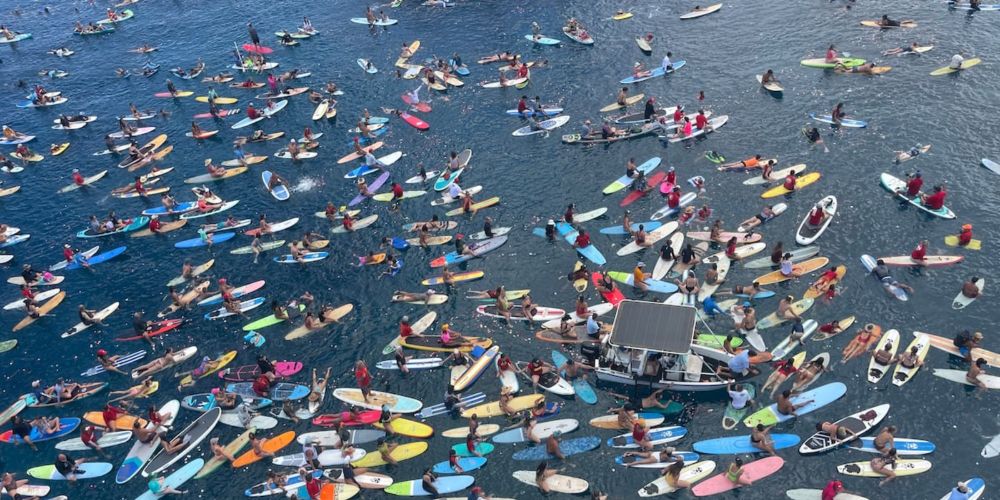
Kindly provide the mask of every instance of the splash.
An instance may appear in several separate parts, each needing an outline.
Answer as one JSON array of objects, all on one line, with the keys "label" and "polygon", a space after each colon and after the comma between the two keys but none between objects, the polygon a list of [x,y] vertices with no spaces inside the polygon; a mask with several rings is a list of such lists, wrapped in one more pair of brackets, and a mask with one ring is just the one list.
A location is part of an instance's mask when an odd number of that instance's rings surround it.
[{"label": "splash", "polygon": [[299,179],[298,183],[291,189],[294,192],[308,192],[322,185],[322,181],[319,179],[311,177],[304,177]]}]

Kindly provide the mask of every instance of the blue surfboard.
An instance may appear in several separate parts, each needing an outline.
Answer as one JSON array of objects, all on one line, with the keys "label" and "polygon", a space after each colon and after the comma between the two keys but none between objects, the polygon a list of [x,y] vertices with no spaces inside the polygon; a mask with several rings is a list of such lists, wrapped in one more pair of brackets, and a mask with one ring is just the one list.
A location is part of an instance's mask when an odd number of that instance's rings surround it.
[{"label": "blue surfboard", "polygon": [[[694,443],[693,448],[696,452],[716,455],[733,454],[756,453],[763,451],[752,446],[750,442],[750,435],[744,436],[734,436],[705,440]],[[772,434],[770,436],[773,441],[774,448],[778,450],[795,446],[801,441],[800,437],[793,434]]]},{"label": "blue surfboard", "polygon": [[[127,248],[127,246],[121,246],[106,252],[98,254],[86,260],[87,263],[91,266],[105,262],[123,253]],[[82,265],[75,261],[68,264],[64,269],[69,270],[79,269],[83,267]]]},{"label": "blue surfboard", "polygon": [[[202,241],[200,237],[174,243],[175,248],[193,248],[207,246],[207,242]],[[225,233],[213,233],[212,238],[213,244],[224,242],[235,237],[235,232],[227,232]]]},{"label": "blue surfboard", "polygon": [[[485,465],[488,460],[484,457],[465,457],[458,459],[458,465],[462,468],[463,472],[466,472],[479,469]],[[448,461],[443,461],[433,465],[433,472],[439,474],[453,474],[457,473],[451,466]]]},{"label": "blue surfboard", "polygon": [[[587,404],[597,404],[597,396],[595,391],[585,378],[575,378],[572,382],[576,395]],[[557,368],[561,368],[569,359],[559,351],[552,351],[551,354],[553,363]]]}]

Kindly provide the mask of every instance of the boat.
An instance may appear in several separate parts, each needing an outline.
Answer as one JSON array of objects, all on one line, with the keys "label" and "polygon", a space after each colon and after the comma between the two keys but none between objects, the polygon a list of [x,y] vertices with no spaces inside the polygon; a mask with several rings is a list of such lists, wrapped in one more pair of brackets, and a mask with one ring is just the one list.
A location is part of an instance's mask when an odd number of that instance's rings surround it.
[{"label": "boat", "polygon": [[[611,334],[604,338],[599,354],[593,360],[597,378],[604,381],[653,389],[667,389],[675,391],[708,391],[725,389],[727,382],[716,375],[716,367],[724,364],[731,358],[727,353],[695,342],[696,309],[692,307],[631,300],[625,300],[619,303]],[[673,368],[666,370],[662,369],[658,359],[669,357],[674,361]]]}]

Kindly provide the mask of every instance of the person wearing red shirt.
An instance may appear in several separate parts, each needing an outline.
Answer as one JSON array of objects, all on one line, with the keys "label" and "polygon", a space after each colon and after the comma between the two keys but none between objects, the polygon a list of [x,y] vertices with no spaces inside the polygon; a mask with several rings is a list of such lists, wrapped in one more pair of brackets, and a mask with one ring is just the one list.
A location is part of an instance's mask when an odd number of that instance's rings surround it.
[{"label": "person wearing red shirt", "polygon": [[305,488],[310,500],[319,500],[322,487],[322,482],[311,473],[304,468],[299,468],[299,474],[304,484]]},{"label": "person wearing red shirt", "polygon": [[268,376],[268,374],[260,374],[254,381],[252,385],[252,389],[254,393],[261,397],[265,397],[269,396],[271,380]]},{"label": "person wearing red shirt", "polygon": [[795,189],[797,178],[796,174],[792,171],[785,179],[783,185],[784,188],[789,191],[794,191]]},{"label": "person wearing red shirt", "polygon": [[363,360],[358,360],[355,364],[354,375],[357,383],[366,402],[371,391],[370,386],[372,378],[366,364],[365,364]]},{"label": "person wearing red shirt", "polygon": [[517,110],[519,114],[523,114],[528,108],[527,101],[527,97],[526,95],[522,95],[517,105]]},{"label": "person wearing red shirt", "polygon": [[681,195],[681,190],[679,186],[675,186],[671,192],[667,196],[667,206],[670,208],[675,208],[679,207]]},{"label": "person wearing red shirt", "polygon": [[590,239],[589,235],[586,231],[582,231],[577,236],[574,243],[577,248],[585,248],[590,246]]},{"label": "person wearing red shirt", "polygon": [[82,186],[85,184],[85,180],[81,174],[80,174],[78,169],[72,169],[72,177],[74,184],[78,186]]},{"label": "person wearing red shirt", "polygon": [[927,240],[922,240],[918,245],[911,253],[910,258],[914,261],[922,265],[923,266],[926,255],[928,244]]},{"label": "person wearing red shirt", "polygon": [[66,261],[71,262],[75,256],[75,252],[69,244],[64,244],[63,254]]},{"label": "person wearing red shirt", "polygon": [[136,176],[133,188],[139,195],[145,196],[146,190],[143,184],[141,176]]},{"label": "person wearing red shirt", "polygon": [[817,203],[812,209],[809,214],[808,221],[807,221],[809,225],[815,227],[820,225],[823,221],[825,217],[825,212],[821,206]]},{"label": "person wearing red shirt", "polygon": [[966,224],[962,226],[962,229],[958,237],[958,244],[961,246],[966,246],[970,244],[973,238],[972,229],[972,224]]},{"label": "person wearing red shirt", "polygon": [[343,212],[342,226],[348,231],[353,231],[354,220],[350,213],[346,211]]},{"label": "person wearing red shirt", "polygon": [[523,78],[528,76],[529,70],[527,64],[522,63],[520,67],[518,69],[517,75],[519,78]]},{"label": "person wearing red shirt", "polygon": [[676,185],[676,175],[675,168],[671,166],[672,167],[669,167],[667,175],[664,182]]},{"label": "person wearing red shirt", "polygon": [[935,186],[932,195],[921,195],[923,205],[927,208],[934,210],[941,210],[944,206],[944,201],[947,194],[942,186]]},{"label": "person wearing red shirt", "polygon": [[500,372],[509,371],[514,371],[515,369],[514,365],[510,357],[505,354],[501,353],[498,359],[497,364],[497,368]]},{"label": "person wearing red shirt", "polygon": [[705,128],[708,122],[708,120],[703,110],[699,110],[699,112],[696,116],[696,127],[700,130]]},{"label": "person wearing red shirt", "polygon": [[906,193],[910,198],[915,197],[920,194],[923,183],[922,177],[919,172],[912,175],[906,184]]},{"label": "person wearing red shirt", "polygon": [[106,427],[112,431],[118,431],[116,421],[119,416],[128,414],[125,410],[115,407],[110,404],[107,404],[102,412],[102,417]]},{"label": "person wearing red shirt", "polygon": [[404,193],[402,186],[398,183],[392,183],[392,190],[394,200],[399,200],[403,199]]},{"label": "person wearing red shirt", "polygon": [[681,122],[684,116],[683,107],[679,105],[678,105],[675,110],[673,117],[674,122],[677,123]]},{"label": "person wearing red shirt", "polygon": [[735,252],[737,248],[737,238],[733,237],[728,240],[725,252],[725,255],[731,259],[735,259],[736,256]]},{"label": "person wearing red shirt", "polygon": [[845,492],[844,487],[842,482],[837,480],[831,480],[824,488],[821,493],[821,500],[834,500],[840,493]]},{"label": "person wearing red shirt", "polygon": [[409,323],[409,316],[404,316],[399,323],[399,336],[404,339],[414,335],[413,329]]},{"label": "person wearing red shirt", "polygon": [[153,233],[158,233],[161,227],[161,224],[159,220],[158,215],[153,215],[150,219],[148,226],[149,231]]}]

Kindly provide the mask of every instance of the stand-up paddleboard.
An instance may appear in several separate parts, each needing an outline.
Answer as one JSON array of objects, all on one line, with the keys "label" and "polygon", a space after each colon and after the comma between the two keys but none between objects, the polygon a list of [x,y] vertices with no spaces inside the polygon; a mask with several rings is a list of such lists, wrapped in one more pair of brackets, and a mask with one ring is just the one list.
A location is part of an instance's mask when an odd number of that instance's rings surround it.
[{"label": "stand-up paddleboard", "polygon": [[[923,455],[931,453],[937,448],[933,443],[925,440],[893,437],[893,447],[896,448],[898,456],[912,456]],[[852,441],[847,447],[864,452],[880,454],[882,452],[875,447],[875,438],[871,437],[863,437],[856,441]]]},{"label": "stand-up paddleboard", "polygon": [[[926,356],[930,346],[930,339],[925,335],[917,335],[904,350],[899,351],[902,353],[910,353],[915,347],[917,351],[916,356],[918,362],[922,362]],[[901,386],[908,382],[912,377],[916,375],[919,369],[919,365],[912,367],[906,367],[898,362],[893,373],[892,381],[893,385]]]},{"label": "stand-up paddleboard", "polygon": [[[692,484],[710,475],[716,469],[716,463],[713,461],[703,461],[686,466],[681,471],[678,479]],[[675,492],[678,488],[670,485],[665,478],[661,477],[647,484],[638,490],[638,497],[649,497],[662,495]]]},{"label": "stand-up paddleboard", "polygon": [[796,243],[803,246],[810,245],[816,241],[823,233],[832,221],[837,212],[838,204],[837,197],[830,195],[821,199],[818,203],[822,208],[825,214],[822,222],[817,226],[813,226],[808,223],[809,217],[808,211],[799,226],[796,236]]},{"label": "stand-up paddleboard", "polygon": [[184,457],[200,444],[216,426],[221,415],[221,408],[215,408],[203,414],[187,427],[178,433],[175,437],[190,436],[188,443],[182,448],[172,453],[162,450],[148,462],[142,473],[145,478],[161,472]]},{"label": "stand-up paddleboard", "polygon": [[[834,382],[796,395],[791,398],[791,402],[795,405],[808,402],[805,406],[799,408],[795,411],[800,416],[805,415],[830,404],[842,397],[847,391],[846,385],[839,382]],[[768,426],[787,421],[795,417],[782,414],[777,410],[777,404],[773,404],[748,416],[743,422],[748,427],[755,427],[758,423]]]},{"label": "stand-up paddleboard", "polygon": [[[782,468],[784,464],[784,460],[779,457],[773,456],[760,459],[744,464],[742,467],[743,472],[741,478],[751,481],[755,483],[775,473]],[[691,493],[697,496],[706,496],[720,494],[743,486],[742,484],[733,482],[728,479],[727,474],[724,472],[703,481],[691,488]]]},{"label": "stand-up paddleboard", "polygon": [[716,12],[721,9],[723,3],[717,3],[704,7],[700,7],[696,8],[690,12],[679,16],[680,19],[685,20],[693,19],[707,15]]},{"label": "stand-up paddleboard", "polygon": [[912,205],[917,207],[927,213],[946,219],[952,219],[956,218],[955,213],[945,206],[939,209],[932,209],[925,206],[922,201],[919,192],[917,196],[910,198],[905,195],[906,187],[906,182],[888,173],[883,173],[880,177],[880,182],[883,188],[901,198],[905,199]]},{"label": "stand-up paddleboard", "polygon": [[[849,429],[856,435],[860,435],[868,431],[880,423],[887,414],[890,408],[890,404],[883,404],[860,411],[834,422],[835,425]],[[812,435],[800,446],[799,451],[802,455],[814,454],[830,450],[847,442],[836,440],[823,430]]]},{"label": "stand-up paddleboard", "polygon": [[[744,436],[735,436],[704,440],[696,442],[692,445],[695,452],[706,454],[720,455],[731,454],[748,454],[761,453],[761,449],[753,446],[750,435]],[[801,440],[796,434],[771,434],[770,437],[773,442],[774,449],[778,450],[791,447],[798,445]]]},{"label": "stand-up paddleboard", "polygon": [[[891,329],[883,334],[873,352],[888,350],[890,360],[894,358],[899,349],[900,337],[899,331],[895,329]],[[872,383],[878,383],[889,370],[890,364],[883,364],[878,362],[873,355],[870,360],[867,375],[868,381]]]},{"label": "stand-up paddleboard", "polygon": [[[138,474],[158,448],[160,444],[160,438],[157,437],[148,443],[142,443],[137,440],[133,445],[116,474],[116,484],[123,484]],[[180,403],[176,400],[172,400],[159,407],[159,411],[165,415],[170,415],[161,423],[167,427],[172,424],[180,408]],[[147,423],[148,429],[156,424]]]}]

